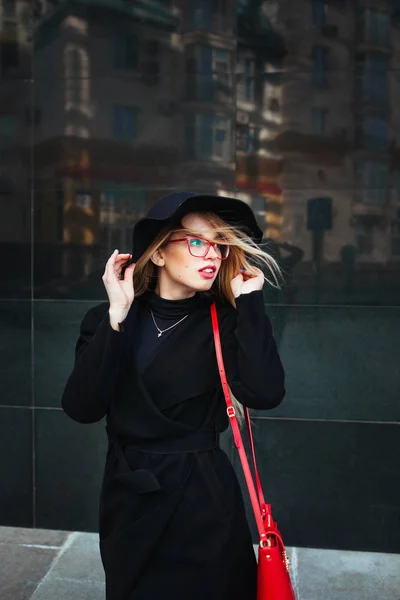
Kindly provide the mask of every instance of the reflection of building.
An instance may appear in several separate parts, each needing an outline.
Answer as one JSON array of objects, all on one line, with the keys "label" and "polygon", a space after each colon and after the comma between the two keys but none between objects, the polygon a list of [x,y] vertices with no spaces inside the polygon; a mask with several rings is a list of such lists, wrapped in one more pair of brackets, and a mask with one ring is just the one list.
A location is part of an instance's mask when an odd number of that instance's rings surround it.
[{"label": "reflection of building", "polygon": [[251,2],[242,2],[239,6],[237,37],[238,41],[237,74],[236,157],[236,181],[239,197],[249,202],[256,213],[261,227],[267,236],[279,239],[281,230],[282,192],[279,182],[279,176],[282,169],[282,156],[273,146],[273,142],[282,127],[280,64],[286,51],[283,39],[273,26],[267,15],[263,13],[260,3],[255,8]]},{"label": "reflection of building", "polygon": [[71,0],[41,14],[35,33],[35,107],[39,116],[35,131],[35,148],[37,207],[36,231],[37,239],[43,242],[91,245],[100,243],[105,248],[130,248],[133,221],[143,214],[154,197],[175,184],[175,173],[182,135],[181,120],[177,112],[176,96],[182,83],[181,76],[182,50],[175,32],[177,21],[173,13],[161,7],[109,2],[97,3]]},{"label": "reflection of building", "polygon": [[26,174],[30,169],[29,150],[29,128],[31,120],[30,109],[30,82],[31,74],[28,48],[29,30],[29,0],[16,0],[12,2],[0,0],[0,200],[0,241],[5,242],[30,242],[30,196]]},{"label": "reflection of building", "polygon": [[310,258],[312,238],[306,228],[306,202],[309,197],[332,196],[334,210],[333,230],[325,235],[324,256],[329,261],[338,261],[342,246],[353,244],[360,261],[385,262],[400,256],[399,226],[400,206],[397,190],[400,182],[400,153],[398,149],[400,125],[400,82],[397,77],[400,34],[398,14],[392,12],[393,3],[382,0],[368,7],[368,3],[328,2],[321,0],[292,2],[288,0],[279,3],[279,21],[285,29],[285,38],[289,52],[285,61],[285,82],[282,87],[283,128],[276,140],[276,147],[284,156],[281,185],[284,190],[283,234],[285,238],[303,247]]},{"label": "reflection of building", "polygon": [[318,0],[218,1],[210,0],[139,2],[37,0],[35,43],[35,164],[37,203],[36,236],[45,242],[129,248],[131,225],[163,191],[173,188],[216,190],[222,194],[237,195],[252,204],[266,235],[304,248],[306,261],[312,257],[312,237],[307,228],[307,202],[309,198],[331,197],[333,202],[333,230],[325,234],[324,257],[329,263],[340,260],[341,248],[355,246],[360,261],[384,262],[399,255],[399,212],[400,152],[396,146],[396,133],[400,129],[399,86],[395,72],[400,32],[396,25],[398,17],[383,0],[374,3],[382,9],[355,7],[355,3]]},{"label": "reflection of building", "polygon": [[235,0],[222,1],[193,0],[189,2],[180,1],[181,10],[185,64],[184,74],[185,82],[183,109],[185,125],[185,136],[182,168],[184,172],[181,184],[187,187],[205,190],[221,190],[225,193],[233,193],[235,185],[234,126],[235,106],[234,78],[236,41],[234,35],[236,21]]},{"label": "reflection of building", "polygon": [[259,11],[240,14],[239,55],[236,51],[237,6],[235,1],[216,2],[197,0],[190,2],[135,3],[117,4],[104,1],[93,10],[93,3],[71,1],[64,3],[43,1],[36,6],[35,59],[35,112],[38,116],[35,131],[36,200],[36,239],[46,243],[99,244],[110,249],[129,247],[132,223],[144,212],[155,196],[172,187],[218,191],[222,194],[237,195],[252,204],[267,234],[279,236],[282,193],[278,181],[282,160],[270,144],[280,125],[280,93],[277,63],[284,52],[282,40],[267,21],[258,29]]},{"label": "reflection of building", "polygon": [[42,242],[129,248],[133,223],[163,191],[178,187],[235,193],[234,119],[235,115],[234,69],[235,49],[234,32],[236,21],[235,2],[167,2],[149,3],[79,2],[73,1],[38,3],[35,37],[35,107],[38,117],[35,133],[36,197],[36,239]]}]

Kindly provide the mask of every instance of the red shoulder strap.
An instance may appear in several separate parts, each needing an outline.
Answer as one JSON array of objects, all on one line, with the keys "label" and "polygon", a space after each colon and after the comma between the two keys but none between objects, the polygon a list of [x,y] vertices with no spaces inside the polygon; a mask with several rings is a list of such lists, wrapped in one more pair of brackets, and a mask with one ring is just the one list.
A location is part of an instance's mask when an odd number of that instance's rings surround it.
[{"label": "red shoulder strap", "polygon": [[264,519],[270,512],[270,505],[265,504],[263,493],[257,467],[251,426],[248,409],[245,406],[244,409],[254,465],[256,484],[257,484],[258,496],[257,495],[250,469],[234,408],[232,404],[229,387],[226,376],[222,353],[218,322],[216,306],[214,302],[210,307],[216,354],[221,381],[227,406],[227,412],[233,432],[234,441],[238,451],[250,497],[252,506],[261,540],[266,537]]}]

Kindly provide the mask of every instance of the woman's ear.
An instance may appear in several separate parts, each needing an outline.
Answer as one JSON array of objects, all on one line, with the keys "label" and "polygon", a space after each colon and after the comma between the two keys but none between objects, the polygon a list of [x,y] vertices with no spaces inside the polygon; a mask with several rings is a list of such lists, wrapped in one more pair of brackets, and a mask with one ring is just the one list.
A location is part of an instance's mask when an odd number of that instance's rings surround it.
[{"label": "woman's ear", "polygon": [[156,266],[160,267],[164,266],[165,262],[165,261],[160,250],[158,250],[151,256],[151,260]]}]

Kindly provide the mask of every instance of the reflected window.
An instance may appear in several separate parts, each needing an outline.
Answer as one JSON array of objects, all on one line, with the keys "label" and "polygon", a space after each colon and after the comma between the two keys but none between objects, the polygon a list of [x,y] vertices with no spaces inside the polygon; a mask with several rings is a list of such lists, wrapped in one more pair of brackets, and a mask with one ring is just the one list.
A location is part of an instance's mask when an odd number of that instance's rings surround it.
[{"label": "reflected window", "polygon": [[187,2],[189,18],[189,27],[206,31],[211,31],[214,29],[224,29],[229,25],[226,19],[228,15],[228,0],[191,0]]},{"label": "reflected window", "polygon": [[0,56],[1,74],[5,75],[9,69],[14,69],[18,68],[19,64],[19,59],[18,44],[15,42],[10,42],[0,42]]},{"label": "reflected window", "polygon": [[0,14],[3,18],[3,20],[11,20],[15,19],[16,15],[16,0],[4,0],[1,9]]},{"label": "reflected window", "polygon": [[148,76],[154,77],[158,77],[160,73],[160,43],[156,40],[147,40],[146,43],[143,43],[143,52],[141,52],[141,69],[144,74]]},{"label": "reflected window", "polygon": [[64,52],[65,60],[65,73],[66,79],[65,83],[66,95],[66,110],[78,109],[87,113],[89,109],[90,93],[90,69],[89,58],[86,50],[74,44],[67,44]]},{"label": "reflected window", "polygon": [[326,85],[327,81],[328,56],[329,52],[327,47],[321,46],[314,46],[312,54],[312,69],[311,76],[313,85],[321,86]]},{"label": "reflected window", "polygon": [[398,202],[400,203],[400,169],[399,171],[398,169],[393,171],[392,178],[392,198]]},{"label": "reflected window", "polygon": [[17,121],[16,116],[12,114],[0,114],[0,146],[6,146],[12,143],[15,137]]},{"label": "reflected window", "polygon": [[101,190],[100,197],[100,211],[104,217],[106,213],[111,212],[123,215],[131,215],[136,216],[146,210],[146,192],[142,189],[136,189],[130,184],[119,184],[115,182],[103,182],[99,185]]},{"label": "reflected window", "polygon": [[253,195],[251,201],[251,206],[254,213],[259,226],[263,230],[266,226],[266,198],[261,195]]},{"label": "reflected window", "polygon": [[101,244],[110,250],[117,247],[130,249],[132,238],[132,227],[134,220],[143,216],[147,209],[147,194],[145,190],[141,189],[136,189],[130,184],[120,184],[110,181],[103,181],[100,185],[100,236]]},{"label": "reflected window", "polygon": [[388,165],[382,162],[374,161],[369,161],[362,159],[358,159],[355,164],[356,194],[356,201],[368,204],[386,204],[388,196],[389,178],[389,169]]},{"label": "reflected window", "polygon": [[113,118],[113,134],[114,138],[122,140],[134,140],[137,136],[137,126],[138,108],[119,105],[114,105]]},{"label": "reflected window", "polygon": [[400,257],[400,207],[398,207],[395,218],[391,221],[391,255],[395,257]]},{"label": "reflected window", "polygon": [[246,153],[247,154],[251,154],[255,153],[259,150],[260,146],[260,128],[251,126],[244,126],[238,125],[236,129],[236,147],[237,151]]},{"label": "reflected window", "polygon": [[77,207],[84,209],[90,209],[92,205],[92,200],[91,193],[87,191],[83,190],[80,190],[76,192],[75,197],[75,203]]},{"label": "reflected window", "polygon": [[237,99],[240,101],[249,102],[253,103],[255,99],[255,61],[253,57],[249,56],[239,57],[239,65],[240,74],[238,78],[237,93]]},{"label": "reflected window", "polygon": [[363,128],[364,143],[367,148],[384,149],[388,147],[389,139],[389,124],[386,118],[374,116],[369,116],[364,119]]},{"label": "reflected window", "polygon": [[192,0],[188,4],[189,16],[189,20],[190,26],[196,29],[208,30],[212,29],[213,13],[213,5],[215,0]]},{"label": "reflected window", "polygon": [[328,110],[323,108],[313,107],[311,110],[311,122],[313,134],[314,133],[318,135],[325,134],[326,130],[326,125]]},{"label": "reflected window", "polygon": [[388,74],[390,66],[389,59],[385,56],[369,53],[358,61],[358,65],[361,69],[360,75],[356,78],[357,85],[356,89],[359,99],[362,99],[364,102],[379,106],[386,106],[389,101],[389,97]]},{"label": "reflected window", "polygon": [[277,98],[271,98],[269,101],[268,107],[271,112],[275,113],[279,113],[281,109],[279,99]]},{"label": "reflected window", "polygon": [[212,100],[214,96],[214,90],[213,71],[212,58],[213,50],[211,46],[199,46],[196,53],[197,65],[197,92],[196,97],[200,100]]},{"label": "reflected window", "polygon": [[132,69],[136,69],[138,65],[138,40],[136,35],[127,35],[119,34],[114,37],[114,68]]},{"label": "reflected window", "polygon": [[387,45],[390,39],[390,20],[389,13],[370,8],[361,9],[362,12],[364,39],[368,41]]},{"label": "reflected window", "polygon": [[313,24],[318,25],[324,25],[325,23],[326,14],[327,6],[325,0],[312,0],[312,18]]},{"label": "reflected window", "polygon": [[231,156],[231,122],[228,117],[211,114],[199,114],[194,116],[188,117],[186,128],[186,137],[187,149],[189,156],[196,158],[230,160]]},{"label": "reflected window", "polygon": [[356,241],[356,246],[358,254],[365,255],[371,255],[373,250],[373,229],[371,226],[361,222],[358,222],[355,226]]},{"label": "reflected window", "polygon": [[194,48],[194,57],[187,65],[188,70],[195,73],[195,77],[189,76],[187,83],[189,88],[187,88],[189,97],[194,97],[199,100],[212,100],[217,99],[216,96],[222,93],[225,97],[229,97],[231,93],[231,53],[225,50],[206,45],[201,45]]},{"label": "reflected window", "polygon": [[250,58],[246,58],[245,63],[245,79],[244,100],[254,102],[254,96],[255,74],[255,61]]},{"label": "reflected window", "polygon": [[230,82],[231,62],[231,53],[225,50],[214,48],[212,60],[213,60],[213,72],[216,76],[217,81],[227,86]]}]

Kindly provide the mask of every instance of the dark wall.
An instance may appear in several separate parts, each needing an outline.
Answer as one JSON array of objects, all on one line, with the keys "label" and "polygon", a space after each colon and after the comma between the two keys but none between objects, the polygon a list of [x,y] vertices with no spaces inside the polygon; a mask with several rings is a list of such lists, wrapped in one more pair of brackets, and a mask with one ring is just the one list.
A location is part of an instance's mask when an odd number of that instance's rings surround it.
[{"label": "dark wall", "polygon": [[[104,423],[82,426],[68,419],[60,407],[61,394],[73,362],[74,346],[84,312],[106,298],[101,279],[105,262],[115,248],[129,252],[132,226],[164,192],[178,189],[211,190],[248,201],[254,209],[270,250],[282,266],[285,281],[281,291],[265,286],[265,300],[287,374],[287,398],[277,410],[252,413],[260,469],[266,492],[288,545],[400,552],[400,512],[398,475],[400,294],[400,86],[398,79],[400,48],[399,16],[388,2],[375,3],[377,9],[356,9],[351,1],[282,0],[275,2],[124,2],[0,2],[3,12],[0,33],[0,295],[2,393],[0,399],[0,524],[96,531],[99,488],[106,448]],[[228,434],[223,441],[240,473],[239,462]]]}]

